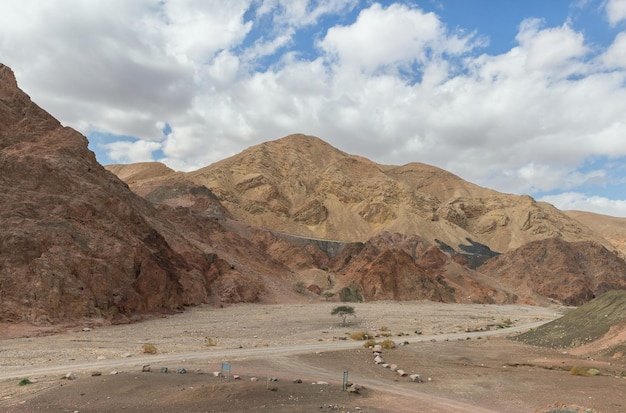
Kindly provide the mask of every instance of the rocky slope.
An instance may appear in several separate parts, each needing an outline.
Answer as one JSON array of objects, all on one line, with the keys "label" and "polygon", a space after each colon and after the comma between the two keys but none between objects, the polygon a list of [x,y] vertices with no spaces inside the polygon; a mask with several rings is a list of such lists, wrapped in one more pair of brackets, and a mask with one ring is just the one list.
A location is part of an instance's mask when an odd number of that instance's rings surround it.
[{"label": "rocky slope", "polygon": [[615,246],[622,256],[626,256],[626,218],[615,217],[583,211],[564,211],[566,215],[575,219],[601,236]]},{"label": "rocky slope", "polygon": [[[87,140],[73,129],[65,127],[34,103],[18,87],[12,71],[0,64],[0,224],[0,322],[29,322],[35,324],[53,323],[81,319],[111,320],[121,322],[142,314],[164,311],[177,311],[185,306],[204,302],[255,301],[265,296],[264,285],[246,282],[249,277],[218,256],[213,249],[192,243],[149,202],[130,191],[127,185],[97,163],[94,154],[87,149]],[[196,209],[205,210],[215,205],[214,214],[226,215],[207,188],[184,187],[191,193]],[[162,199],[170,198],[162,182],[159,188]],[[237,284],[246,284],[244,288],[237,289]]]},{"label": "rocky slope", "polygon": [[626,348],[626,291],[610,291],[571,311],[559,319],[517,336],[513,339],[533,345],[559,349],[567,349],[578,348],[578,351],[571,351],[577,354],[605,354],[622,357]]},{"label": "rocky slope", "polygon": [[[64,127],[20,90],[10,69],[0,64],[0,247],[0,323],[21,322],[40,324],[92,320],[126,322],[144,314],[175,311],[200,303],[226,304],[236,302],[297,302],[305,300],[431,300],[449,302],[505,303],[581,302],[606,289],[624,287],[620,274],[626,274],[626,263],[602,246],[613,246],[586,226],[550,206],[525,197],[501,194],[466,182],[442,170],[425,165],[385,166],[342,152],[314,137],[296,135],[250,148],[236,156],[192,173],[179,173],[157,163],[101,167],[87,148],[87,140],[71,128]],[[535,240],[545,243],[543,262],[533,274],[511,276],[535,250],[518,249]],[[557,296],[553,292],[564,278],[570,287]],[[579,267],[565,266],[577,261]]]},{"label": "rocky slope", "polygon": [[477,270],[494,278],[506,285],[514,286],[513,292],[520,296],[535,297],[535,302],[541,302],[547,297],[555,302],[567,305],[578,306],[610,290],[626,290],[626,269],[624,260],[601,245],[589,241],[567,242],[560,238],[553,238],[529,243],[517,249],[486,261]]},{"label": "rocky slope", "polygon": [[[532,241],[556,237],[569,241],[590,240],[614,250],[614,246],[596,232],[548,204],[534,201],[531,197],[505,194],[477,186],[436,167],[415,163],[399,166],[380,165],[361,157],[345,153],[312,136],[292,135],[284,138],[254,146],[237,155],[180,177],[210,189],[235,219],[284,232],[309,237],[363,242],[383,231],[394,232],[420,236],[432,242],[438,240],[455,248],[471,239],[499,252],[506,252]],[[142,195],[146,192],[145,186],[154,186],[158,180],[156,176],[143,179],[125,179],[134,191]],[[118,175],[124,179],[124,167],[112,166]]]}]

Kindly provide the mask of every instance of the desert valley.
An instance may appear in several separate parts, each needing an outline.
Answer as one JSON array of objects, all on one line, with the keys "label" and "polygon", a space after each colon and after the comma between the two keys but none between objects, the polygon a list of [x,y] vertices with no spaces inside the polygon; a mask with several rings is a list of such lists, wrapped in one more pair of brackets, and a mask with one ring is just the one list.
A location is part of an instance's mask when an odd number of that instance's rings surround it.
[{"label": "desert valley", "polygon": [[[506,194],[478,186],[427,164],[383,165],[333,147],[319,138],[298,133],[251,147],[238,154],[193,172],[177,172],[158,162],[100,166],[82,134],[62,125],[21,91],[11,69],[0,64],[0,406],[0,412],[56,411],[95,412],[117,411],[254,412],[328,411],[393,412],[626,412],[626,219],[578,211],[563,211],[527,196]],[[344,322],[330,312],[339,305],[350,305],[356,312]],[[372,346],[387,341],[387,345],[376,362]],[[355,386],[346,390],[344,372]]]}]

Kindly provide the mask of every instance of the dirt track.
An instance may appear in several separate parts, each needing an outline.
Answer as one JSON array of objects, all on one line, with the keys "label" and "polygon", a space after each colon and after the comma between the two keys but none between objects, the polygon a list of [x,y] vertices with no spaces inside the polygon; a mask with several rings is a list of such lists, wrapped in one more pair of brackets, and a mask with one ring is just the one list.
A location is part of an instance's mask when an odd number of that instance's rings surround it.
[{"label": "dirt track", "polygon": [[[132,375],[134,382],[150,380],[150,389],[158,389],[161,397],[174,389],[167,385],[177,375],[139,374],[142,365],[149,364],[157,371],[162,365],[174,369],[183,366],[189,371],[205,373],[185,375],[184,382],[195,382],[195,388],[211,383],[213,391],[198,396],[198,406],[193,407],[166,398],[166,407],[175,403],[181,411],[194,411],[213,402],[218,406],[206,411],[228,411],[220,398],[224,391],[214,386],[227,386],[237,400],[247,400],[251,394],[257,394],[257,400],[248,400],[251,404],[262,403],[266,392],[255,393],[259,385],[246,381],[216,384],[210,372],[220,369],[222,361],[231,361],[236,373],[244,376],[281,377],[280,386],[286,386],[296,376],[311,381],[326,380],[337,390],[343,369],[350,370],[351,380],[364,385],[369,391],[357,400],[364,411],[377,412],[393,406],[393,411],[413,411],[418,401],[425,412],[472,411],[525,411],[563,400],[537,397],[531,386],[515,384],[515,377],[521,373],[525,381],[545,375],[537,351],[506,340],[488,339],[489,333],[512,333],[513,328],[498,329],[499,325],[510,323],[517,325],[554,319],[556,309],[516,306],[450,305],[427,302],[354,304],[357,316],[347,327],[342,327],[339,319],[329,314],[335,303],[321,303],[306,305],[240,305],[222,309],[207,307],[194,308],[182,314],[124,326],[105,326],[85,331],[81,327],[53,336],[0,340],[0,411],[33,411],[43,404],[61,406],[67,410],[81,405],[80,411],[107,411],[107,404],[91,403],[92,410],[85,410],[84,400],[75,400],[63,394],[74,387],[79,394],[90,394],[90,387],[109,388],[112,395]],[[371,355],[359,342],[344,339],[347,333],[358,331],[377,333],[387,329],[396,343],[411,342],[385,354],[406,371],[433,375],[432,381],[417,385],[373,363]],[[345,392],[327,392],[328,398],[309,386],[299,386],[288,391],[303,393],[296,406],[302,411],[345,397]],[[136,412],[140,405],[157,412],[159,403],[153,396],[151,404],[142,398],[133,405],[133,398],[125,395],[129,408]],[[589,379],[609,390],[626,381],[597,377]],[[504,405],[488,389],[501,392],[516,400]],[[142,345],[146,343],[154,344],[159,352],[154,355],[142,354]],[[59,376],[69,371],[75,372],[79,380],[59,382]],[[20,387],[15,382],[24,377],[37,380],[36,384]],[[581,379],[569,375],[564,371],[556,371],[560,380]],[[493,381],[484,376],[485,365],[492,364]],[[528,365],[529,374],[518,368],[502,368],[507,363],[513,366]],[[95,370],[104,373],[99,379],[89,376]],[[266,411],[281,411],[271,402]],[[293,399],[282,403],[293,410]],[[209,337],[215,346],[207,346]],[[492,359],[494,353],[504,359]],[[309,394],[309,402],[304,402],[305,394]],[[551,360],[559,354],[549,353]],[[578,403],[590,400],[578,398]],[[469,333],[465,330],[484,330]],[[114,370],[121,374],[109,375]],[[488,347],[490,355],[483,354]],[[481,384],[477,387],[476,376]]]}]

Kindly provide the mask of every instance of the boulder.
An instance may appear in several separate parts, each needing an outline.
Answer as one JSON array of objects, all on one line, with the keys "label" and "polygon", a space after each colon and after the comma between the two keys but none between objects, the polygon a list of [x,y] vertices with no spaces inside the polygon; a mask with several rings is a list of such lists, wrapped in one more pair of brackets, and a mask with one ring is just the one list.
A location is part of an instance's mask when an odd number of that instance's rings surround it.
[{"label": "boulder", "polygon": [[423,382],[423,381],[420,375],[418,374],[412,374],[408,377],[414,382]]}]

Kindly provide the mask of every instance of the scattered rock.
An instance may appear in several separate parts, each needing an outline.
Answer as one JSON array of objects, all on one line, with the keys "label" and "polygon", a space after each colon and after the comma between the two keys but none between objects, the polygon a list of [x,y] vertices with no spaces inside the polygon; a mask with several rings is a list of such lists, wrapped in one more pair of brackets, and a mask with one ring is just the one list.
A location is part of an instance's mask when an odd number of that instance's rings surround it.
[{"label": "scattered rock", "polygon": [[412,374],[408,377],[414,382],[423,382],[423,381],[420,375],[418,374]]}]

